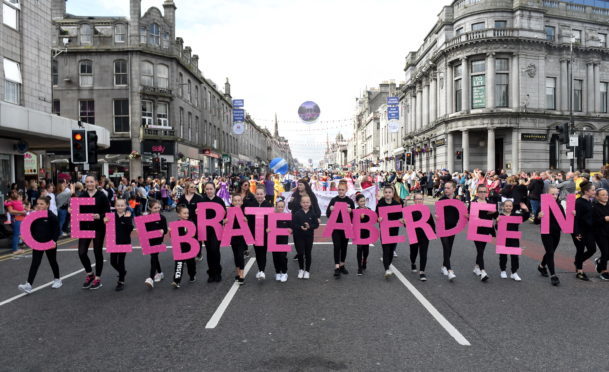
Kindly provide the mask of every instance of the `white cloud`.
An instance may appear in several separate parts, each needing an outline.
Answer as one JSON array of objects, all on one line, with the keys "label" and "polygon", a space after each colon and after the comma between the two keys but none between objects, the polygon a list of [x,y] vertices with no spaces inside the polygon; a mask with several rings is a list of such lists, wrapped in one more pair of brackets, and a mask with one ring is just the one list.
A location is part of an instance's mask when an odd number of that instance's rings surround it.
[{"label": "white cloud", "polygon": [[[341,130],[347,138],[351,133],[351,122],[306,125],[298,122],[297,109],[302,102],[312,99],[320,105],[322,112],[321,120],[340,120],[352,117],[355,99],[364,88],[378,85],[383,80],[403,80],[404,59],[407,53],[418,48],[437,20],[437,15],[448,0],[409,1],[403,0],[352,1],[346,0],[244,0],[239,1],[217,0],[176,0],[177,33],[200,57],[200,67],[204,75],[221,86],[227,76],[231,81],[233,98],[245,98],[247,111],[263,125],[270,125],[276,111],[280,120],[280,133],[289,139],[295,156],[302,160],[321,158],[326,140],[326,131],[331,139]],[[128,0],[98,0],[95,10],[88,3],[85,9],[98,11],[104,14],[128,16]],[[143,12],[151,5],[162,8],[163,0],[143,0],[142,4]],[[74,7],[83,6],[85,1],[69,0],[68,7],[75,3]],[[290,122],[281,124],[281,119]]]}]

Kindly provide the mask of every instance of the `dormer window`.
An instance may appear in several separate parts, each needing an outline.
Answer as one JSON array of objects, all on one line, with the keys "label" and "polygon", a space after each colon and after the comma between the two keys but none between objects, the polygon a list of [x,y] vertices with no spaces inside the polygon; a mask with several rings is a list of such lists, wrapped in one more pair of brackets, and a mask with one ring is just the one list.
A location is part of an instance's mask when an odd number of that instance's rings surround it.
[{"label": "dormer window", "polygon": [[126,35],[127,31],[126,26],[125,24],[118,24],[116,25],[115,26],[115,43],[124,43],[126,40]]},{"label": "dormer window", "polygon": [[149,44],[157,46],[160,46],[160,29],[158,25],[159,24],[154,23],[150,25],[149,36]]},{"label": "dormer window", "polygon": [[84,24],[80,26],[80,40],[81,44],[85,44],[90,45],[92,42],[92,29],[91,25],[87,24]]},{"label": "dormer window", "polygon": [[162,47],[166,49],[168,49],[170,45],[170,35],[168,32],[164,32],[163,34],[162,43]]},{"label": "dormer window", "polygon": [[146,44],[147,40],[147,30],[145,26],[141,26],[143,27],[140,27],[140,44]]}]

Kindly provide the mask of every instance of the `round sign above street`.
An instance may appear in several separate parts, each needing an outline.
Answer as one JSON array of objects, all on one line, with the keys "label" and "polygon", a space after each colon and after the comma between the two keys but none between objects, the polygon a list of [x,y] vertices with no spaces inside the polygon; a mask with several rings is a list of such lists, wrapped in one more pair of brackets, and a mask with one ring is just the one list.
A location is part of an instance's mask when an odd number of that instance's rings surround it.
[{"label": "round sign above street", "polygon": [[390,120],[388,123],[388,128],[390,133],[395,133],[399,131],[400,129],[400,122],[396,120]]},{"label": "round sign above street", "polygon": [[315,102],[307,101],[300,105],[298,110],[298,114],[302,121],[308,124],[312,124],[319,118],[320,114],[320,108]]},{"label": "round sign above street", "polygon": [[242,122],[238,122],[233,124],[233,128],[232,129],[234,134],[239,135],[243,134],[245,130],[245,124]]}]

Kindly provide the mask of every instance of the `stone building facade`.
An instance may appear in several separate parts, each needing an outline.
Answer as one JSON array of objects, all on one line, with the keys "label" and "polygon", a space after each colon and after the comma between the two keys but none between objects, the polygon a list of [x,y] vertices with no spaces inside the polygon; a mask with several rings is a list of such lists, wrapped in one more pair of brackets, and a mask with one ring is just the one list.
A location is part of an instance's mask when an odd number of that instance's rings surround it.
[{"label": "stone building facade", "polygon": [[609,117],[608,111],[609,53],[607,38],[609,31],[609,4],[604,1],[595,1],[595,6],[581,5],[579,1],[539,0],[456,0],[441,10],[436,23],[418,50],[407,55],[405,71],[406,83],[402,86],[400,98],[405,132],[403,147],[414,156],[415,168],[427,170],[447,167],[451,170],[474,169],[507,169],[510,173],[553,168],[567,170],[570,164],[566,147],[558,143],[556,126],[569,121],[572,101],[575,123],[574,134],[592,134],[594,138],[593,159],[577,156],[576,168],[596,169],[607,162]]}]

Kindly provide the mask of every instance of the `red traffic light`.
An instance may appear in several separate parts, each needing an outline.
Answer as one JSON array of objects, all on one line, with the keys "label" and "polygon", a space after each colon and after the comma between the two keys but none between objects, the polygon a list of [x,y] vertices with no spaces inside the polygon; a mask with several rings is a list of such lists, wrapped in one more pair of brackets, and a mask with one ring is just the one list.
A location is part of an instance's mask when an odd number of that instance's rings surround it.
[{"label": "red traffic light", "polygon": [[80,141],[84,138],[83,137],[80,133],[75,133],[77,134],[74,134],[73,138],[78,141]]}]

